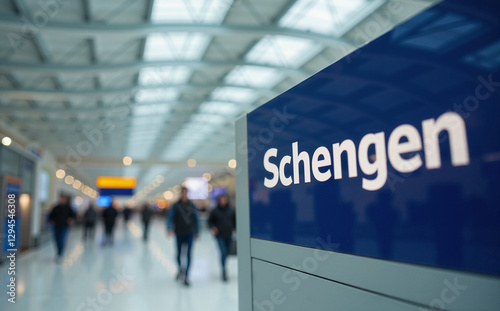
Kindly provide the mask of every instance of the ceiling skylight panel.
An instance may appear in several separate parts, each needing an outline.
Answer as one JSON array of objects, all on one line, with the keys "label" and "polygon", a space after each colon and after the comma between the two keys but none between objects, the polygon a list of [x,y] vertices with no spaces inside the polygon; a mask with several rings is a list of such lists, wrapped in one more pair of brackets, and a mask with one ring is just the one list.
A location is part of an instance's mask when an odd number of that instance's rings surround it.
[{"label": "ceiling skylight panel", "polygon": [[285,36],[274,36],[268,35],[263,38],[250,50],[246,56],[246,61],[264,64],[269,64],[294,68],[299,68],[306,62],[319,53],[322,48],[322,46],[309,39],[287,37]]},{"label": "ceiling skylight panel", "polygon": [[173,101],[177,99],[179,95],[178,91],[172,88],[160,88],[156,89],[145,89],[139,90],[136,94],[136,102],[154,102],[169,101]]},{"label": "ceiling skylight panel", "polygon": [[225,82],[229,84],[236,85],[248,86],[258,88],[262,88],[267,87],[271,88],[275,86],[278,82],[284,78],[283,74],[277,70],[272,68],[259,67],[255,66],[238,66],[231,71],[225,78]]},{"label": "ceiling skylight panel", "polygon": [[139,77],[139,83],[142,85],[173,84],[180,84],[188,82],[191,74],[191,70],[186,67],[176,67],[169,66],[165,67],[151,67],[145,68],[140,70]]},{"label": "ceiling skylight panel", "polygon": [[283,16],[279,22],[279,26],[327,34],[334,34],[347,23],[356,15],[361,12],[366,5],[375,1],[363,0],[299,0],[293,5],[287,13]]},{"label": "ceiling skylight panel", "polygon": [[170,142],[165,150],[162,155],[162,159],[177,161],[181,161],[185,160],[194,149],[198,147],[203,142],[204,137],[200,136],[194,136],[189,133],[185,133],[183,130],[178,136]]},{"label": "ceiling skylight panel", "polygon": [[199,23],[221,23],[234,1],[228,0],[215,0],[217,1],[209,0],[155,0],[152,13],[152,22],[165,22],[170,23],[174,22]]},{"label": "ceiling skylight panel", "polygon": [[224,116],[218,115],[197,114],[192,116],[190,126],[191,124],[194,128],[195,127],[199,124],[222,125],[226,122],[226,118]]},{"label": "ceiling skylight panel", "polygon": [[206,102],[200,105],[199,110],[200,113],[214,114],[214,113],[223,115],[232,116],[237,115],[240,111],[240,110],[236,104],[227,102],[218,102],[212,101],[210,102]]},{"label": "ceiling skylight panel", "polygon": [[[127,154],[133,158],[141,159],[145,159],[149,157],[150,153],[156,142],[160,134],[161,125],[165,122],[165,117],[160,115],[161,116],[144,116],[142,117],[136,116],[131,120],[130,133],[128,137]],[[148,129],[144,129],[147,124]]]},{"label": "ceiling skylight panel", "polygon": [[212,92],[212,99],[216,101],[226,101],[233,102],[239,104],[248,104],[256,100],[258,96],[255,91],[247,88],[231,87],[219,87]]},{"label": "ceiling skylight panel", "polygon": [[151,127],[156,126],[162,125],[166,117],[162,116],[135,116],[131,121],[131,132],[133,133],[135,127],[139,128],[145,125],[150,125]]},{"label": "ceiling skylight panel", "polygon": [[206,35],[198,33],[154,33],[147,36],[144,55],[144,60],[196,60],[201,59],[210,41],[210,37]]},{"label": "ceiling skylight panel", "polygon": [[170,110],[170,106],[165,104],[151,104],[149,105],[138,105],[133,107],[133,115],[136,116],[159,116],[157,115],[163,116],[167,115],[167,114]]}]

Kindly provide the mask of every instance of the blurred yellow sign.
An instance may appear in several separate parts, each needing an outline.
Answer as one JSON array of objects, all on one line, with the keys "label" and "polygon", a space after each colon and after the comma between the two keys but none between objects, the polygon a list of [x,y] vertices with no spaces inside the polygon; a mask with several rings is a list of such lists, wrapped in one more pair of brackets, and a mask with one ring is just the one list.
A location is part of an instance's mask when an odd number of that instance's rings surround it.
[{"label": "blurred yellow sign", "polygon": [[123,177],[105,176],[101,176],[96,179],[96,184],[98,188],[103,189],[110,189],[108,188],[117,189],[128,189],[135,188],[136,186],[136,178],[134,177]]}]

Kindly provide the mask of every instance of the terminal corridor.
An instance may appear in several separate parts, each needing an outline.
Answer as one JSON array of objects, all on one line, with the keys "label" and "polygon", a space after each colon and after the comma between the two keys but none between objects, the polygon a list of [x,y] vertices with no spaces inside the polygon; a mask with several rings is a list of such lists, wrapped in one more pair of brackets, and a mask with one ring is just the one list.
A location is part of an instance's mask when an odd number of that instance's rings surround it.
[{"label": "terminal corridor", "polygon": [[[194,244],[190,287],[186,287],[174,279],[177,271],[175,260],[174,238],[167,238],[164,219],[159,217],[153,221],[148,242],[143,242],[140,223],[134,220],[125,225],[121,219],[116,228],[114,245],[104,247],[99,244],[103,234],[102,226],[97,228],[94,241],[82,241],[82,227],[73,226],[68,235],[67,247],[63,261],[59,264],[55,262],[55,246],[52,240],[41,247],[19,255],[16,262],[17,288],[17,296],[15,305],[8,303],[6,299],[1,299],[0,310],[20,310],[31,311],[44,310],[107,311],[146,310],[237,310],[237,263],[235,255],[228,258],[228,283],[223,283],[220,279],[219,256],[214,239],[206,230],[201,232],[199,239]],[[1,277],[6,285],[8,280],[7,266],[3,265],[1,271]]]}]

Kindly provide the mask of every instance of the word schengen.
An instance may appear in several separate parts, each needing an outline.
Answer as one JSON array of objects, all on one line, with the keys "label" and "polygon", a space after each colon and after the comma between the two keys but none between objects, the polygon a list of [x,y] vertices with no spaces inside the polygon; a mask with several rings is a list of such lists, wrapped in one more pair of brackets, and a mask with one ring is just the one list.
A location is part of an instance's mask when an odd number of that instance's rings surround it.
[{"label": "word schengen", "polygon": [[[342,156],[345,155],[347,162],[347,172],[348,178],[358,178],[358,165],[364,175],[362,179],[362,188],[369,191],[375,191],[383,187],[387,181],[389,161],[394,169],[402,173],[410,173],[422,167],[425,159],[425,168],[429,170],[441,168],[440,136],[441,132],[447,132],[452,166],[465,166],[470,163],[467,136],[465,122],[459,114],[454,112],[447,112],[435,119],[427,119],[422,121],[422,136],[415,126],[408,124],[403,124],[395,128],[390,134],[386,146],[386,133],[382,132],[365,134],[360,141],[356,152],[356,144],[348,138],[340,143],[333,143],[330,148],[323,146],[317,147],[311,156],[307,151],[299,151],[299,141],[292,142],[292,155],[282,155],[277,148],[270,148],[264,153],[263,164],[265,169],[272,178],[264,177],[264,187],[273,188],[280,182],[284,186],[289,186],[293,184],[310,183],[312,177],[319,182],[324,182],[332,178],[337,180],[343,178],[342,161]],[[289,165],[292,169],[291,174],[287,175]],[[374,150],[374,154],[370,154],[369,150]]]}]

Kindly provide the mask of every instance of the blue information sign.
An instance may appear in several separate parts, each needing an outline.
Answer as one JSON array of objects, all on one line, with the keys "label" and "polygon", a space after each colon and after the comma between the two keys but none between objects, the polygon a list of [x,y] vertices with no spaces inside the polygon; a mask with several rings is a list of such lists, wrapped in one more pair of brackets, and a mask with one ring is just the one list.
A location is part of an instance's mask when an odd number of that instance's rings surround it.
[{"label": "blue information sign", "polygon": [[248,115],[248,128],[251,237],[309,247],[315,247],[357,255],[492,275],[500,275],[500,113],[500,2],[472,1],[445,1],[416,16],[262,106]]}]

